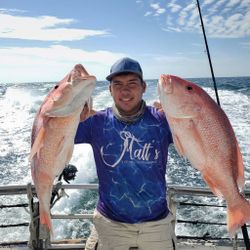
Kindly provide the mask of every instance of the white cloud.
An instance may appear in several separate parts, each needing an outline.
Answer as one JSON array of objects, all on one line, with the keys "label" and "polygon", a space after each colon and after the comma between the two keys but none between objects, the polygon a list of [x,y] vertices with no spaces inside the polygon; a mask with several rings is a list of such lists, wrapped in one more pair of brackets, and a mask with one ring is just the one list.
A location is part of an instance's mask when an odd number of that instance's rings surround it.
[{"label": "white cloud", "polygon": [[117,59],[117,55],[108,51],[101,51],[103,50],[98,51],[90,52],[79,49],[72,49],[72,48],[60,45],[53,45],[47,48],[37,47],[26,48],[22,47],[12,47],[0,48],[1,57],[2,56],[6,55],[5,63],[13,61],[6,57],[10,55],[30,58],[37,60],[41,60],[45,59],[47,61],[62,61],[66,62],[70,61],[73,62],[85,60],[83,61],[88,62],[96,62],[104,64],[108,61],[113,61]]},{"label": "white cloud", "polygon": [[[82,63],[90,73],[96,75],[99,80],[104,79],[111,65],[120,58],[127,55],[120,53],[113,53],[109,51],[97,51],[91,52],[78,49],[73,49],[65,46],[55,45],[47,48],[37,47],[26,48],[20,47],[5,47],[0,48],[0,72],[1,82],[4,81],[24,82],[37,80],[38,81],[55,81],[60,80],[76,63]],[[44,72],[48,73],[45,76]]]},{"label": "white cloud", "polygon": [[183,7],[179,5],[172,2],[168,4],[168,6],[170,9],[172,13],[178,12],[178,11]]},{"label": "white cloud", "polygon": [[245,8],[249,8],[250,6],[250,1],[248,0],[244,0],[240,2],[240,7]]},{"label": "white cloud", "polygon": [[171,26],[169,27],[173,26],[173,17],[171,15],[167,15],[166,20],[166,21],[167,26]]},{"label": "white cloud", "polygon": [[241,0],[229,0],[227,4],[226,3],[226,7],[230,8],[238,4],[240,4]]},{"label": "white cloud", "polygon": [[162,30],[167,31],[181,32],[182,30],[180,28],[176,27],[177,28],[173,27],[169,26],[171,27],[163,28],[162,29]]},{"label": "white cloud", "polygon": [[162,8],[161,8],[157,10],[155,15],[159,15],[164,13],[166,10]]},{"label": "white cloud", "polygon": [[196,12],[196,8],[194,4],[192,3],[188,5],[181,9],[179,13],[178,12],[177,24],[182,25],[180,26],[185,26],[189,21],[190,12],[191,13],[193,13],[194,9]]},{"label": "white cloud", "polygon": [[183,9],[180,11],[184,12],[188,12],[196,8],[196,5],[193,3],[188,4],[187,6],[183,6]]},{"label": "white cloud", "polygon": [[179,18],[177,19],[177,23],[182,26],[184,26],[186,22],[186,19],[188,16],[187,12],[180,12],[179,14]]},{"label": "white cloud", "polygon": [[223,21],[223,17],[222,16],[218,16],[216,15],[211,17],[211,21],[213,24],[213,26],[219,26]]},{"label": "white cloud", "polygon": [[154,4],[150,4],[150,6],[154,11],[154,16],[158,16],[166,12],[166,9],[162,8],[161,8],[159,3],[152,3]]},{"label": "white cloud", "polygon": [[149,11],[148,11],[143,15],[145,16],[149,16],[153,13]]},{"label": "white cloud", "polygon": [[225,4],[226,4],[228,0],[219,0],[221,1],[216,1],[211,5],[207,7],[208,9],[210,14],[218,13],[218,12],[221,8],[221,12],[225,12],[229,9],[225,8]]},{"label": "white cloud", "polygon": [[160,7],[159,3],[152,3],[154,4],[150,4],[150,7],[156,10],[160,8]]},{"label": "white cloud", "polygon": [[241,21],[242,21],[243,15],[239,13],[238,13],[236,14],[235,14],[226,19],[225,24],[225,26],[229,29],[235,27],[233,26],[238,26]]},{"label": "white cloud", "polygon": [[225,38],[235,38],[246,37],[250,35],[250,11],[244,15],[239,13],[232,14],[227,17],[219,16],[213,16],[211,17],[207,16],[205,24],[207,28],[207,32],[210,37]]},{"label": "white cloud", "polygon": [[18,13],[24,13],[27,11],[18,9],[12,9],[0,8],[0,13],[8,13],[12,12],[16,13],[20,12]]},{"label": "white cloud", "polygon": [[75,19],[62,19],[52,16],[41,16],[37,17],[19,16],[9,15],[11,14],[0,13],[0,38],[11,38],[31,40],[50,41],[65,41],[80,40],[90,36],[95,36],[106,35],[109,33],[104,30],[78,29],[62,27],[67,26],[75,22]]},{"label": "white cloud", "polygon": [[202,6],[208,5],[213,3],[217,0],[205,0],[203,5]]},{"label": "white cloud", "polygon": [[[208,37],[221,38],[241,38],[250,36],[250,0],[222,0],[218,1],[214,0],[205,0],[202,4],[201,8],[203,20]],[[165,22],[165,26],[161,29],[167,31],[201,33],[200,20],[197,7],[193,1],[180,1],[172,0],[167,5],[169,10],[166,14],[164,22]],[[156,10],[161,8],[159,3],[155,3],[149,5]]]}]

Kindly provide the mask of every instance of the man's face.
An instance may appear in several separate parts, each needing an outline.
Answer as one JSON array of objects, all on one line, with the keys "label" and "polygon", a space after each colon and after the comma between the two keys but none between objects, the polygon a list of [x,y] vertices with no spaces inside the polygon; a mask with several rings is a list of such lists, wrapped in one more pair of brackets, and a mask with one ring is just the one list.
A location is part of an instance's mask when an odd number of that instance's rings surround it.
[{"label": "man's face", "polygon": [[143,82],[140,78],[140,77],[135,74],[131,73],[127,74],[126,74],[115,76],[113,77],[109,88],[114,101],[117,108],[122,115],[131,115],[135,114],[138,110],[140,106],[142,98],[143,93],[145,92],[146,86],[145,82]]}]

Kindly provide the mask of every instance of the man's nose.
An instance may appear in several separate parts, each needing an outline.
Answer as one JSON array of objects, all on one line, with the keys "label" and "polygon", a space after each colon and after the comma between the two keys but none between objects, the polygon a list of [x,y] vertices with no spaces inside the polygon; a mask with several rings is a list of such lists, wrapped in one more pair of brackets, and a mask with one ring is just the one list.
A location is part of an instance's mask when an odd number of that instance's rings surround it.
[{"label": "man's nose", "polygon": [[123,86],[122,84],[121,90],[124,91],[130,91],[130,86],[128,84],[124,84]]}]

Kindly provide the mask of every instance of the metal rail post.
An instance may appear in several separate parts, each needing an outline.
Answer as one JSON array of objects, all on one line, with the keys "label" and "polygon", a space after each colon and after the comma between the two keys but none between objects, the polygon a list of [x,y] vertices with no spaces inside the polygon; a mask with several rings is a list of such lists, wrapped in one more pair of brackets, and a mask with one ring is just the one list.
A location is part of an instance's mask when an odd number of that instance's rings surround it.
[{"label": "metal rail post", "polygon": [[49,239],[49,234],[42,229],[39,220],[39,204],[38,202],[34,202],[34,200],[31,183],[28,183],[27,188],[27,194],[29,202],[30,218],[31,218],[30,223],[29,229],[30,233],[30,237],[28,245],[29,249],[34,250],[46,250],[48,245]]}]

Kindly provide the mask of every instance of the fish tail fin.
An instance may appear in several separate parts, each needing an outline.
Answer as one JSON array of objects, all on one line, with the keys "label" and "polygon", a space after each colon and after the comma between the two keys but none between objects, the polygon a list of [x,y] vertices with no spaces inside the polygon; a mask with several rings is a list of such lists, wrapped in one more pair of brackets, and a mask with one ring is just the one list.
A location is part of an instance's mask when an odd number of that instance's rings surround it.
[{"label": "fish tail fin", "polygon": [[40,215],[40,223],[46,227],[47,231],[51,233],[52,235],[53,233],[52,222],[51,218],[50,213],[49,213],[46,211],[42,209],[41,208]]},{"label": "fish tail fin", "polygon": [[242,195],[240,199],[240,201],[238,205],[234,207],[228,207],[227,218],[227,226],[230,236],[233,237],[236,231],[243,225],[250,221],[250,204]]}]

